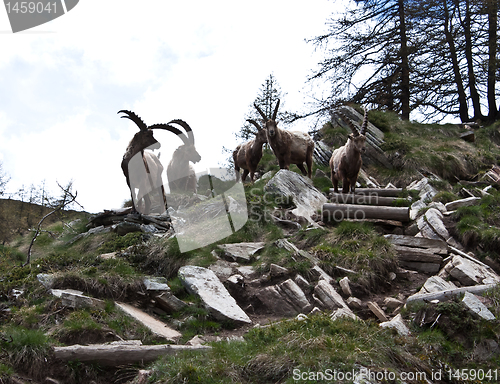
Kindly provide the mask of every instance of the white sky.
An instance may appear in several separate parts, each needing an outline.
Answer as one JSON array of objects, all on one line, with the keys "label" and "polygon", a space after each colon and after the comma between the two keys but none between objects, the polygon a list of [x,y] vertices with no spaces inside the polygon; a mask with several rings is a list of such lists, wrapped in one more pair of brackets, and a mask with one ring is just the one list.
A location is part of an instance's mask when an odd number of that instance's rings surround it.
[{"label": "white sky", "polygon": [[[305,80],[323,56],[304,41],[326,31],[325,23],[331,14],[342,10],[342,3],[324,0],[297,1],[281,0],[227,1],[107,0],[81,0],[73,10],[50,22],[23,32],[12,34],[6,11],[0,11],[0,160],[11,179],[6,192],[14,192],[23,185],[41,185],[44,179],[54,195],[58,194],[56,180],[63,184],[73,179],[80,204],[90,213],[118,207],[130,196],[120,165],[125,148],[138,128],[130,120],[118,118],[117,110],[129,109],[137,113],[147,124],[164,123],[176,118],[186,120],[193,129],[196,144],[203,161],[196,166],[198,171],[219,165],[227,156],[222,153],[222,147],[233,148],[237,145],[234,133],[239,131],[261,85],[272,72],[286,95],[284,107],[290,111],[303,111],[312,94]],[[183,142],[170,132],[155,131],[155,136],[162,144],[162,158],[165,168],[172,150]],[[308,122],[300,121],[292,129],[308,131]]]}]

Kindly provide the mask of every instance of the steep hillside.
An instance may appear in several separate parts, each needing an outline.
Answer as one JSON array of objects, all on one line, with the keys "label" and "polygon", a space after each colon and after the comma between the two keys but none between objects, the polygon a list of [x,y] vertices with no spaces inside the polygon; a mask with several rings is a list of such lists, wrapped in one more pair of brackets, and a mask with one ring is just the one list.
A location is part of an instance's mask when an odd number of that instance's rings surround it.
[{"label": "steep hillside", "polygon": [[[481,175],[495,164],[499,151],[495,142],[497,127],[477,129],[475,144],[456,137],[462,131],[457,127],[425,126],[400,122],[391,115],[371,113],[370,119],[386,132],[386,150],[393,163],[392,171],[369,165],[364,171],[383,184],[376,196],[381,204],[374,211],[408,212],[408,219],[385,219],[331,220],[314,206],[306,215],[295,210],[302,195],[325,204],[338,204],[338,197],[329,193],[330,184],[325,167],[314,167],[313,188],[300,176],[286,171],[274,172],[244,188],[244,200],[226,200],[226,210],[217,209],[217,200],[201,196],[177,196],[178,204],[165,215],[140,216],[125,209],[92,215],[73,213],[45,224],[33,248],[31,264],[21,268],[31,236],[28,228],[45,212],[42,207],[30,207],[14,202],[1,201],[3,221],[16,236],[0,248],[0,381],[7,383],[286,383],[298,382],[433,383],[497,382],[500,378],[500,288],[493,286],[500,281],[500,193],[496,184],[480,183]],[[240,214],[247,218],[241,229],[208,245],[181,253],[179,242],[186,230],[186,214],[195,211],[197,224],[208,218],[205,230],[197,234],[202,239],[214,232],[215,220],[229,220],[234,227]],[[469,296],[481,304],[493,318],[484,318],[467,308]],[[303,184],[305,189],[291,193],[268,187],[282,178],[284,186]],[[324,126],[323,141],[343,143],[335,127]],[[367,209],[368,199],[358,195],[357,212]],[[383,189],[388,182],[405,189]],[[200,286],[216,287],[207,296]],[[395,196],[382,199],[382,190]],[[223,306],[233,302],[231,312]],[[274,167],[261,164],[265,171]]]}]

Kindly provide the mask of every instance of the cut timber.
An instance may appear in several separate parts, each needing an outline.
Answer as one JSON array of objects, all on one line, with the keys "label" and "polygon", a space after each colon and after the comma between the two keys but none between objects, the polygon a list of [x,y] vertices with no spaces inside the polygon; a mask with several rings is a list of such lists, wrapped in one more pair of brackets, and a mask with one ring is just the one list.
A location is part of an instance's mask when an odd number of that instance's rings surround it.
[{"label": "cut timber", "polygon": [[437,273],[440,269],[440,264],[435,263],[417,262],[400,260],[399,262],[400,266],[411,270],[418,271],[423,273],[427,273],[432,274]]},{"label": "cut timber", "polygon": [[393,197],[385,197],[377,195],[371,194],[353,194],[333,193],[331,199],[332,203],[343,204],[371,205],[382,206],[393,206],[397,199]]},{"label": "cut timber", "polygon": [[[366,195],[382,197],[399,197],[403,190],[402,188],[386,188],[388,189],[380,188],[356,188],[355,191],[355,195]],[[334,188],[330,188],[330,193],[334,192]]]},{"label": "cut timber", "polygon": [[426,301],[430,301],[434,300],[445,301],[450,299],[456,296],[463,294],[467,292],[475,294],[482,294],[496,286],[496,284],[488,284],[484,285],[479,285],[448,290],[437,292],[422,294],[415,294],[407,298],[407,304],[411,302]]},{"label": "cut timber", "polygon": [[439,249],[439,253],[447,254],[448,250],[448,246],[445,242],[441,240],[427,239],[428,238],[410,236],[389,234],[384,236],[386,238],[394,245],[406,246],[406,247]]},{"label": "cut timber", "polygon": [[129,364],[139,362],[147,362],[156,360],[159,356],[172,355],[184,351],[205,351],[211,348],[208,346],[167,345],[142,345],[120,344],[105,344],[101,345],[87,345],[89,346],[76,345],[64,347],[54,347],[54,354],[56,359],[66,361],[70,361],[77,360],[81,362],[97,362],[103,365],[114,366]]},{"label": "cut timber", "polygon": [[367,206],[351,204],[337,204],[327,203],[323,205],[322,214],[324,221],[338,221],[346,219],[375,219],[394,220],[404,222],[409,222],[409,207],[398,207],[376,206]]}]

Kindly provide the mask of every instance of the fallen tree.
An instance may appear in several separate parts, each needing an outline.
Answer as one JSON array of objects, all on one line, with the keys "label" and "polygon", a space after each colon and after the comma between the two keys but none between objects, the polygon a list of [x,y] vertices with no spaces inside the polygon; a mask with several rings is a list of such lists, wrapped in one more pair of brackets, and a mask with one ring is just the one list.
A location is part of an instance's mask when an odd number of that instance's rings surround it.
[{"label": "fallen tree", "polygon": [[410,220],[408,207],[398,207],[376,206],[349,204],[341,204],[325,203],[322,208],[322,216],[324,221],[340,221],[346,219],[355,219],[359,220],[368,219],[375,219],[394,220],[403,222],[407,222]]}]

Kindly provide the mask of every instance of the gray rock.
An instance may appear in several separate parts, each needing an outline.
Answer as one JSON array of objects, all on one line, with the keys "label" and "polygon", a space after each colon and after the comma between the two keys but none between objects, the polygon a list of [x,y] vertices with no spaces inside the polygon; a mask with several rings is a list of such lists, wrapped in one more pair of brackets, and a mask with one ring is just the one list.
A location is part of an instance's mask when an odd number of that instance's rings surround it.
[{"label": "gray rock", "polygon": [[37,275],[37,279],[45,288],[50,289],[51,289],[55,281],[56,277],[54,274],[45,274],[41,273]]},{"label": "gray rock", "polygon": [[430,276],[426,281],[418,293],[419,294],[438,292],[447,290],[456,289],[456,285],[451,282],[447,282],[442,278],[438,276]]},{"label": "gray rock", "polygon": [[266,287],[259,292],[258,298],[269,310],[276,314],[287,316],[293,316],[305,312],[309,312],[312,308],[312,306],[307,299],[304,293],[296,283],[293,280],[289,279],[277,285]]},{"label": "gray rock", "polygon": [[472,293],[466,292],[462,301],[465,305],[471,312],[485,320],[492,321],[496,319],[495,317],[479,299]]},{"label": "gray rock", "polygon": [[271,264],[270,267],[270,272],[271,277],[277,277],[286,275],[289,272],[288,269],[275,264]]},{"label": "gray rock", "polygon": [[252,242],[254,243],[248,242],[250,243],[238,243],[218,245],[218,247],[225,251],[225,255],[235,260],[241,259],[245,261],[250,261],[251,257],[252,256],[267,244],[264,242]]},{"label": "gray rock", "polygon": [[407,336],[411,333],[409,329],[404,322],[403,317],[399,314],[392,319],[392,320],[384,322],[380,324],[380,327],[385,328],[391,328],[396,329],[398,333],[402,336]]},{"label": "gray rock", "polygon": [[277,195],[276,199],[284,201],[290,199],[297,207],[292,211],[295,215],[304,217],[312,226],[318,226],[312,218],[316,213],[327,202],[327,198],[319,191],[311,185],[310,181],[297,173],[283,169],[280,169],[272,179],[265,186],[265,191]]},{"label": "gray rock", "polygon": [[339,282],[339,283],[344,294],[348,296],[352,296],[352,292],[350,288],[349,282],[349,278],[347,277],[343,277]]},{"label": "gray rock", "polygon": [[146,277],[142,280],[145,286],[147,291],[170,291],[170,287],[168,286],[168,282],[166,278],[164,277]]},{"label": "gray rock", "polygon": [[359,317],[354,314],[351,310],[352,309],[342,307],[337,309],[331,314],[330,318],[334,321],[340,318],[349,318],[353,320],[359,320]]},{"label": "gray rock", "polygon": [[188,292],[199,296],[204,305],[212,316],[219,320],[231,320],[237,323],[251,323],[250,319],[247,315],[238,305],[235,300],[230,294],[214,273],[210,270],[205,268],[194,266],[183,266],[178,270],[178,275],[182,283]]},{"label": "gray rock", "polygon": [[314,289],[314,292],[323,305],[325,307],[329,309],[348,308],[342,297],[340,295],[330,283],[325,280],[319,280],[317,284]]},{"label": "gray rock", "polygon": [[500,282],[500,278],[496,273],[480,264],[476,263],[469,259],[454,254],[453,257],[449,263],[444,268],[449,274],[462,284],[466,286],[481,284],[494,284]]},{"label": "gray rock", "polygon": [[500,348],[498,344],[495,340],[491,339],[486,339],[477,345],[474,350],[474,360],[485,361],[490,360],[494,356],[500,354]]},{"label": "gray rock", "polygon": [[124,221],[120,223],[119,223],[114,226],[114,230],[119,236],[123,236],[127,234],[127,233],[136,232],[142,232],[142,229],[140,224],[129,222]]},{"label": "gray rock", "polygon": [[156,302],[159,307],[169,313],[181,311],[180,310],[187,306],[187,304],[178,298],[169,291],[165,291],[154,297]]}]

